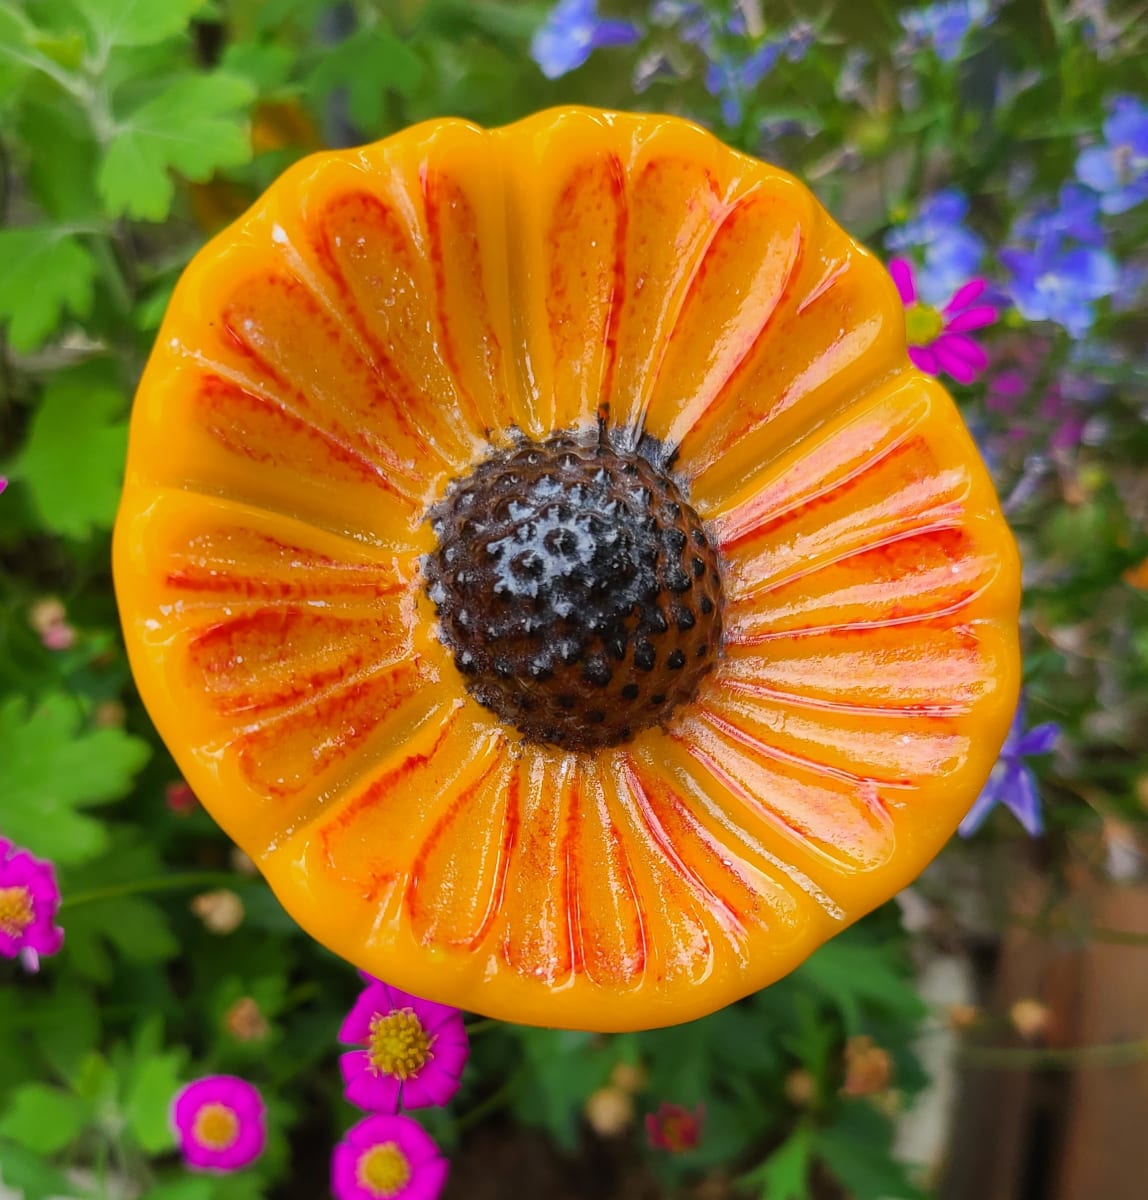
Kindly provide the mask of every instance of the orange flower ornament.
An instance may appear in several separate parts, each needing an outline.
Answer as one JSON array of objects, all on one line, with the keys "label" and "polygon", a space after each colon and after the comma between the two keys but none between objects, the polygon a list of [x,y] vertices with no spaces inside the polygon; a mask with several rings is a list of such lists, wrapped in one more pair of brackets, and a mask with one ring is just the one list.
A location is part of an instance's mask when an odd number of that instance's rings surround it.
[{"label": "orange flower ornament", "polygon": [[361,968],[413,993],[511,1021],[609,1031],[670,1024],[699,1016],[773,981],[914,878],[954,831],[990,772],[1018,699],[1018,559],[985,470],[948,394],[908,363],[902,305],[887,272],[838,228],[799,182],[677,119],[566,108],[488,132],[458,120],[431,121],[364,149],[318,154],[298,164],[194,259],[177,288],[138,393],[115,549],[116,585],[131,662],[143,699],[194,793],[262,870],[286,908],[310,934]]}]

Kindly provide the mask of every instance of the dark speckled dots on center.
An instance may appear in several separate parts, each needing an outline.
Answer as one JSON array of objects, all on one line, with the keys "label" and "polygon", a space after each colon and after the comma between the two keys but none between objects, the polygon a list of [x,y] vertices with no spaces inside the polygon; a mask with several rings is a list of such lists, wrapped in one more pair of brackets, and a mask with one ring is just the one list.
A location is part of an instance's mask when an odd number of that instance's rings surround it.
[{"label": "dark speckled dots on center", "polygon": [[643,454],[616,449],[600,431],[578,436],[560,435],[540,443],[524,441],[492,456],[454,484],[430,514],[438,548],[423,561],[428,592],[439,616],[440,634],[474,698],[533,740],[577,751],[617,745],[650,725],[665,723],[676,707],[690,699],[720,651],[723,591],[717,557],[698,517],[672,480]]}]

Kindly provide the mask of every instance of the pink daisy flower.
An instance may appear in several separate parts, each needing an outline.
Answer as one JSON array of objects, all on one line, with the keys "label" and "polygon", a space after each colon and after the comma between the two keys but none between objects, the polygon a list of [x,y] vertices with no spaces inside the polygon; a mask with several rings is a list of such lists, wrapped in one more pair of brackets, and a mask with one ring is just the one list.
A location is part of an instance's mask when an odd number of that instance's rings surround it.
[{"label": "pink daisy flower", "polygon": [[176,1094],[171,1107],[171,1121],[186,1165],[195,1170],[225,1173],[241,1169],[256,1160],[264,1150],[266,1140],[265,1108],[258,1088],[241,1078],[225,1075],[203,1077],[187,1085]]},{"label": "pink daisy flower", "polygon": [[346,1098],[364,1110],[395,1113],[401,1105],[408,1108],[445,1105],[455,1094],[468,1053],[468,1041],[459,1009],[422,999],[365,975],[369,982],[344,1021],[339,1034],[340,1043],[366,1047],[343,1054],[339,1062],[346,1085]]},{"label": "pink daisy flower", "polygon": [[430,1136],[412,1119],[401,1115],[380,1114],[366,1118],[351,1128],[335,1149],[332,1157],[331,1190],[336,1200],[436,1200],[445,1184],[449,1165]]},{"label": "pink daisy flower", "polygon": [[889,270],[904,304],[909,356],[914,365],[923,372],[936,376],[944,372],[962,384],[972,383],[988,366],[988,355],[968,334],[972,331],[991,324],[997,319],[998,311],[994,305],[978,302],[987,288],[987,280],[974,278],[959,288],[943,308],[935,308],[919,302],[911,263],[901,257],[889,262]]},{"label": "pink daisy flower", "polygon": [[52,863],[37,858],[26,850],[16,849],[10,841],[0,838],[0,956],[11,958],[19,957],[24,968],[33,973],[38,970],[40,955],[52,955],[58,952],[63,942],[64,931],[53,923],[60,903],[60,896]]}]

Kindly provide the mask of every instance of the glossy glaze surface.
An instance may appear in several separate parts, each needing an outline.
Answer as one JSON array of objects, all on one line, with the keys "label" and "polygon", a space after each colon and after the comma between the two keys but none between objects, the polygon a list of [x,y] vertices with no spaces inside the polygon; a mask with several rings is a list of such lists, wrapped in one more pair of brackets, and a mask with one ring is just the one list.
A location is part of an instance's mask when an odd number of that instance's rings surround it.
[{"label": "glossy glaze surface", "polygon": [[[770,982],[912,879],[951,835],[990,771],[1014,710],[1018,685],[1016,552],[985,471],[948,394],[907,362],[902,306],[884,269],[835,225],[801,184],[677,119],[558,110],[489,133],[456,120],[425,124],[365,149],[316,155],[286,172],[255,207],[196,256],[177,289],[138,394],[115,550],[116,587],[134,673],[147,706],[190,784],[221,825],[256,860],[292,916],[339,955],[405,989],[501,1019],[612,1031],[689,1020]],[[721,555],[726,602],[722,653],[690,704],[622,746],[581,754],[527,741],[471,698],[438,634],[419,563],[436,543],[426,515],[454,480],[521,431],[533,439],[590,427],[605,405],[615,440],[635,447],[646,432],[674,451],[672,473]]]}]

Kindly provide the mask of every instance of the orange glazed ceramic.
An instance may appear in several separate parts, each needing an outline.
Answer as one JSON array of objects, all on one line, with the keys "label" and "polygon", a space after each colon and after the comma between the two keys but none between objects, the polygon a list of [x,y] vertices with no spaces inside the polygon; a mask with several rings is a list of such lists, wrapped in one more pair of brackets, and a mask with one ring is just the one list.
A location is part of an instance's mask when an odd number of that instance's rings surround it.
[{"label": "orange glazed ceramic", "polygon": [[296,165],[192,262],[176,290],[137,398],[115,550],[116,585],[133,670],[146,705],[192,788],[308,932],[355,965],[414,993],[506,1020],[609,1032],[697,1018],[779,978],[834,934],[910,883],[954,831],[991,770],[1018,700],[1018,557],[983,465],[948,394],[908,363],[902,305],[883,266],[845,235],[799,182],[678,119],[563,109],[490,132],[454,119],[421,125],[367,148],[318,154]]}]

